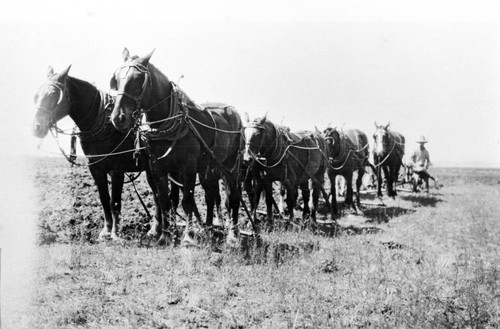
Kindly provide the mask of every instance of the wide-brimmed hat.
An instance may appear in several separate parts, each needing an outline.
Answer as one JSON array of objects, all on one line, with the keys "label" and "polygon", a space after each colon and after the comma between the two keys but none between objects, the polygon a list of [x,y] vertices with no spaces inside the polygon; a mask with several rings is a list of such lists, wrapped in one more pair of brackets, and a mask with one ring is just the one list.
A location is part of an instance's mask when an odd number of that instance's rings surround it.
[{"label": "wide-brimmed hat", "polygon": [[423,134],[416,142],[419,143],[428,143],[428,142]]}]

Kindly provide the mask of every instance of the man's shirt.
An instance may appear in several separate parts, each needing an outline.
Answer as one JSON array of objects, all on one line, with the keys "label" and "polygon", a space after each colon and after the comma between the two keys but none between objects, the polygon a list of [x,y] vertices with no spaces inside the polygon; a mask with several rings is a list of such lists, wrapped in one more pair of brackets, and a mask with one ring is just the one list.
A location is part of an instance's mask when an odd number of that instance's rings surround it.
[{"label": "man's shirt", "polygon": [[422,149],[418,149],[413,152],[413,153],[411,157],[412,161],[416,166],[421,167],[424,169],[428,168],[430,162],[430,158],[429,153],[426,149],[420,150]]}]

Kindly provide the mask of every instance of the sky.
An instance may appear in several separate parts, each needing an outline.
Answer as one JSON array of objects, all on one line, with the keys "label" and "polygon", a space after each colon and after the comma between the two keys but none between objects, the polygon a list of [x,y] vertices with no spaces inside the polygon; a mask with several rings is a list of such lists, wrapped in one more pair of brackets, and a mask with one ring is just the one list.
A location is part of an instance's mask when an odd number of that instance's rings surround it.
[{"label": "sky", "polygon": [[[125,46],[134,54],[143,55],[155,49],[151,62],[175,82],[183,75],[180,86],[197,102],[218,101],[230,104],[253,117],[267,114],[272,121],[290,126],[294,130],[324,129],[327,125],[360,128],[371,138],[375,122],[387,124],[407,137],[407,153],[416,147],[415,140],[422,134],[431,142],[427,144],[434,166],[469,166],[500,167],[500,11],[495,1],[427,0],[276,1],[134,1],[64,1],[60,0],[34,1],[2,1],[0,20],[0,162],[3,183],[0,192],[0,237],[1,307],[4,318],[14,311],[21,312],[30,293],[30,276],[34,267],[34,220],[37,208],[33,169],[22,155],[45,156],[57,151],[54,140],[46,137],[39,151],[36,147],[39,142],[32,136],[31,126],[35,110],[32,97],[45,79],[49,64],[58,72],[72,64],[70,75],[93,82],[107,92],[111,75],[122,63],[121,53]],[[60,127],[72,128],[72,120],[62,120]],[[68,150],[70,142],[62,140],[60,144]]]},{"label": "sky", "polygon": [[[183,2],[146,1],[140,6],[131,6],[122,1],[92,1],[83,2],[63,1],[32,2],[18,1],[11,3],[11,10],[0,13],[0,57],[2,68],[0,128],[19,142],[13,152],[43,155],[30,131],[34,112],[33,95],[45,79],[47,67],[51,64],[57,72],[72,64],[70,75],[93,82],[107,92],[111,75],[122,62],[121,53],[125,46],[134,54],[143,55],[155,48],[151,61],[174,82],[184,75],[179,85],[197,102],[220,101],[233,105],[242,113],[247,112],[253,117],[267,113],[270,119],[297,129],[313,130],[315,125],[321,129],[329,125],[361,128],[371,139],[375,122],[387,124],[407,137],[407,153],[417,147],[415,140],[423,134],[430,141],[428,147],[434,165],[457,165],[500,166],[500,30],[495,3],[491,1],[351,1],[347,2],[331,1],[306,2],[296,1],[239,2],[231,1],[191,1]],[[41,150],[58,152],[53,139],[45,138]],[[73,127],[71,120],[63,120],[62,127]],[[65,148],[70,142],[61,141]]]}]

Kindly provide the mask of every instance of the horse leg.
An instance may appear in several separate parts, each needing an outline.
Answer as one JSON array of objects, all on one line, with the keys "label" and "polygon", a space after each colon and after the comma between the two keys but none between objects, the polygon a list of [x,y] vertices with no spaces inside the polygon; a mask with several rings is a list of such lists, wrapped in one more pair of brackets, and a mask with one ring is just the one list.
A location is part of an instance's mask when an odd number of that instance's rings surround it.
[{"label": "horse leg", "polygon": [[386,166],[385,166],[381,169],[383,169],[385,178],[387,182],[387,194],[388,196],[392,196],[392,176],[390,175],[389,168]]},{"label": "horse leg", "polygon": [[240,202],[241,192],[241,187],[238,178],[237,173],[234,174],[228,173],[223,176],[225,188],[227,208],[231,220],[228,235],[226,241],[229,245],[233,245],[237,242],[237,238],[239,233],[238,226],[238,218]]},{"label": "horse leg", "polygon": [[221,196],[220,191],[219,181],[217,181],[215,195],[215,204],[217,219],[218,222],[221,227],[225,227],[225,221],[223,217],[222,212],[221,206],[222,200]]},{"label": "horse leg", "polygon": [[336,173],[330,170],[328,170],[328,174],[330,182],[330,187],[331,187],[330,191],[331,197],[331,203],[334,214],[337,215],[338,213],[337,201],[336,196]]},{"label": "horse leg", "polygon": [[287,223],[287,227],[290,223],[290,222],[294,221],[294,208],[296,204],[297,198],[297,188],[288,184],[286,186],[287,196],[286,201],[288,209],[289,214],[289,218]]},{"label": "horse leg", "polygon": [[260,201],[261,195],[264,190],[264,183],[261,179],[257,179],[256,178],[254,186],[255,185],[254,191],[252,196],[252,200],[251,202],[253,207],[252,212],[254,216],[255,219],[256,217],[256,212]]},{"label": "horse leg", "polygon": [[[383,194],[382,193],[382,170],[381,166],[378,166],[377,169],[377,196],[380,198],[382,198]],[[384,171],[385,173],[385,170]]]},{"label": "horse leg", "polygon": [[[172,207],[171,208],[171,218],[173,222],[176,222],[177,212],[178,207],[180,198],[180,189],[178,185],[174,182],[171,182],[170,186],[170,192],[169,196],[171,203]],[[176,179],[177,181],[177,176]]]},{"label": "horse leg", "polygon": [[91,173],[97,186],[100,199],[101,203],[104,213],[104,224],[102,229],[99,235],[99,240],[103,240],[110,237],[111,235],[113,219],[112,217],[110,205],[110,197],[108,187],[107,179],[107,175],[105,171],[93,169],[91,168]]},{"label": "horse leg", "polygon": [[[172,241],[172,237],[169,231],[170,223],[170,216],[171,202],[169,196],[169,192],[168,177],[167,172],[160,162],[154,159],[150,159],[151,176],[154,182],[156,182],[157,194],[158,202],[161,210],[159,230],[160,231],[160,236],[157,242],[158,245],[168,244]],[[152,227],[151,230],[158,230],[157,228]]]},{"label": "horse leg", "polygon": [[356,180],[356,194],[357,192],[356,199],[356,204],[357,208],[359,208],[361,207],[360,198],[360,192],[363,180],[363,178],[365,174],[365,170],[364,166],[360,166],[358,170],[358,176]]},{"label": "horse leg", "polygon": [[343,175],[344,176],[346,189],[345,196],[345,200],[344,202],[347,209],[353,203],[352,200],[352,172],[349,172]]},{"label": "horse leg", "polygon": [[116,171],[111,171],[110,176],[111,174],[111,200],[110,205],[113,222],[112,224],[111,237],[114,240],[118,240],[118,234],[117,236],[119,222],[119,218],[121,210],[121,196],[123,187],[124,179],[124,173]]},{"label": "horse leg", "polygon": [[286,188],[285,188],[283,183],[280,183],[279,194],[280,196],[278,208],[278,212],[284,217],[285,215],[285,202]]},{"label": "horse leg", "polygon": [[266,209],[267,214],[266,215],[266,222],[267,230],[270,231],[273,229],[273,192],[272,181],[266,180],[263,183],[265,193]]},{"label": "horse leg", "polygon": [[386,166],[383,167],[384,174],[386,178],[387,182],[387,194],[390,198],[391,197],[393,196],[393,179],[392,172],[390,168]]},{"label": "horse leg", "polygon": [[307,179],[304,183],[300,184],[300,188],[302,193],[303,205],[303,210],[302,219],[304,220],[308,219],[306,218],[311,214],[309,204],[310,197],[309,182]]},{"label": "horse leg", "polygon": [[318,207],[319,201],[319,197],[322,192],[321,191],[322,187],[324,184],[324,171],[318,171],[315,176],[316,178],[317,179],[313,180],[312,189],[313,187],[312,196],[312,206],[311,217],[314,223],[316,223],[316,215]]},{"label": "horse leg", "polygon": [[346,191],[345,204],[347,207],[351,206],[356,210],[355,205],[354,207],[353,196],[352,178],[353,174],[352,171],[347,172],[344,176],[346,183]]},{"label": "horse leg", "polygon": [[182,206],[187,216],[186,222],[186,226],[184,230],[183,239],[183,243],[188,245],[191,244],[196,245],[196,243],[193,239],[193,232],[191,232],[192,216],[196,206],[194,196],[194,191],[196,180],[196,171],[186,166],[184,169],[183,194]]},{"label": "horse leg", "polygon": [[201,184],[205,192],[206,210],[206,225],[210,227],[213,226],[214,208],[217,197],[220,200],[219,188],[218,179],[212,175],[207,175],[207,177],[203,180],[202,184]]},{"label": "horse leg", "polygon": [[159,202],[158,193],[158,189],[155,181],[154,180],[150,171],[146,171],[146,177],[149,184],[152,190],[153,194],[153,199],[155,203],[155,211],[156,215],[155,217],[150,225],[150,229],[147,234],[147,236],[154,237],[160,234],[160,225],[162,216],[161,207]]},{"label": "horse leg", "polygon": [[397,166],[391,168],[393,180],[393,190],[392,188],[393,197],[397,196],[397,184],[399,176],[399,172],[401,165],[397,165]]}]

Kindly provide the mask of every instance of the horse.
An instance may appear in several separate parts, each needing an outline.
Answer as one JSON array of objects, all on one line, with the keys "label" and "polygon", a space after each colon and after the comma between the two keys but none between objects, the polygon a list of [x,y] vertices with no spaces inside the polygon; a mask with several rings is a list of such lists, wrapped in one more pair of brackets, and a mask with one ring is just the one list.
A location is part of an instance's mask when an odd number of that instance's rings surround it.
[{"label": "horse", "polygon": [[123,132],[138,128],[143,113],[150,129],[143,133],[150,166],[157,189],[160,208],[163,216],[161,222],[156,222],[155,229],[149,233],[159,235],[158,244],[170,243],[177,228],[170,226],[169,210],[172,206],[168,194],[167,174],[171,173],[182,177],[182,185],[183,195],[182,206],[188,217],[183,236],[183,244],[197,244],[193,239],[193,233],[191,229],[192,215],[196,205],[194,198],[195,183],[197,173],[204,189],[207,208],[206,225],[210,230],[213,225],[213,210],[219,190],[219,179],[223,177],[227,197],[226,202],[231,223],[226,240],[227,244],[235,244],[238,233],[238,213],[240,201],[239,167],[240,151],[242,147],[241,138],[242,120],[234,107],[220,104],[204,109],[192,101],[187,94],[150,62],[154,50],[143,57],[131,56],[127,48],[122,51],[123,63],[111,77],[110,86],[118,94],[111,116],[112,123],[119,130]]},{"label": "horse", "polygon": [[[327,147],[327,155],[329,160],[329,164],[327,172],[331,183],[332,205],[335,215],[338,211],[336,197],[336,176],[340,175],[345,178],[347,190],[346,189],[345,205],[351,205],[355,212],[360,205],[360,189],[365,171],[365,167],[370,165],[368,161],[369,153],[369,143],[366,134],[357,129],[344,129],[340,131],[335,128],[330,127],[324,130],[323,134]],[[353,174],[356,170],[358,174],[356,181],[356,205],[353,201],[353,188],[352,186]]]},{"label": "horse", "polygon": [[[68,116],[74,121],[80,131],[79,136],[82,149],[88,160],[88,167],[97,187],[104,214],[104,224],[99,236],[100,241],[107,238],[118,240],[118,228],[121,205],[121,197],[124,181],[124,172],[139,172],[146,171],[148,181],[151,185],[151,177],[145,155],[142,150],[139,157],[134,157],[134,136],[117,130],[110,124],[109,118],[115,98],[99,90],[91,83],[69,76],[71,65],[59,73],[55,73],[50,65],[47,72],[47,79],[37,92],[34,98],[35,105],[37,109],[33,123],[33,135],[38,138],[44,138],[50,129],[57,129],[56,124],[62,118]],[[111,197],[109,193],[107,173],[111,178]],[[154,200],[157,205],[157,200],[155,196]]]},{"label": "horse", "polygon": [[383,170],[387,183],[387,192],[388,196],[393,197],[397,196],[396,187],[400,169],[403,163],[403,159],[405,147],[405,137],[401,134],[395,131],[389,130],[390,124],[385,125],[379,125],[375,122],[376,129],[373,135],[374,143],[373,155],[374,159],[374,164],[377,174],[377,193],[378,197],[382,197],[382,170]]},{"label": "horse", "polygon": [[[289,129],[275,124],[267,119],[267,115],[251,121],[246,113],[246,123],[244,129],[245,148],[243,158],[243,162],[249,166],[253,163],[258,173],[253,172],[259,179],[259,185],[256,189],[257,196],[254,198],[255,202],[252,206],[255,210],[258,204],[259,196],[262,188],[265,192],[267,211],[266,219],[268,228],[273,229],[273,208],[272,184],[275,180],[281,182],[287,196],[286,201],[290,218],[286,222],[287,227],[294,218],[294,208],[297,202],[298,188],[302,190],[303,206],[303,221],[309,214],[315,223],[320,192],[323,188],[324,178],[327,163],[323,154],[325,147],[324,139],[316,133],[306,131],[291,133]],[[309,179],[313,180],[313,191],[312,195],[313,207],[312,212],[309,206]]]}]

